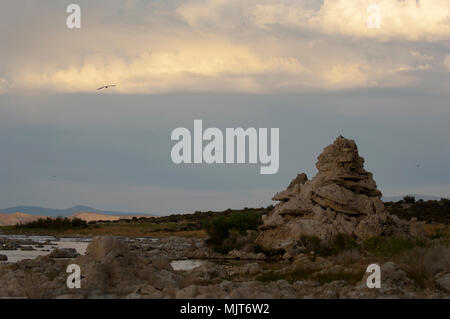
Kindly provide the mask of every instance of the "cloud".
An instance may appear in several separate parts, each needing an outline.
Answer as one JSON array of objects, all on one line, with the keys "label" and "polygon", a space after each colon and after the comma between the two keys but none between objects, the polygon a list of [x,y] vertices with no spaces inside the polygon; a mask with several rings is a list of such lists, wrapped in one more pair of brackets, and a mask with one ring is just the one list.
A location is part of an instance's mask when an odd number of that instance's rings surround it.
[{"label": "cloud", "polygon": [[450,70],[450,55],[446,56],[446,57],[443,62],[446,67]]},{"label": "cloud", "polygon": [[117,92],[156,93],[168,90],[203,90],[217,86],[222,86],[224,90],[231,90],[256,91],[262,89],[256,78],[268,74],[300,75],[306,71],[304,67],[296,58],[265,55],[259,55],[246,46],[217,41],[202,42],[198,41],[193,46],[188,43],[180,43],[179,48],[171,49],[166,48],[156,49],[152,52],[141,51],[132,57],[123,57],[113,54],[93,54],[85,57],[80,65],[57,66],[45,65],[45,67],[25,69],[17,74],[16,80],[22,87],[30,89],[40,86],[51,90],[72,91],[89,91],[106,82],[119,84]]},{"label": "cloud", "polygon": [[321,52],[305,66],[299,57],[270,55],[262,54],[244,46],[211,42],[203,44],[197,43],[195,47],[184,46],[181,50],[156,50],[151,53],[144,52],[131,58],[124,58],[117,55],[96,55],[86,56],[82,64],[78,65],[70,63],[62,68],[43,64],[15,72],[15,83],[24,90],[44,90],[60,92],[85,92],[94,91],[98,86],[108,83],[119,84],[112,92],[125,93],[162,93],[174,91],[235,91],[239,92],[268,93],[307,89],[325,89],[332,90],[348,88],[385,86],[401,87],[413,83],[414,79],[404,71],[431,69],[430,64],[422,64],[418,67],[401,64],[391,61],[384,61],[380,63],[371,63],[363,56],[357,56],[351,61],[345,59],[345,56],[321,57]]},{"label": "cloud", "polygon": [[[341,0],[325,0],[319,10],[307,9],[301,3],[292,3],[276,2],[265,4],[258,4],[247,9],[246,14],[254,25],[269,29],[276,25],[280,25],[297,30],[306,29],[311,31],[333,35],[340,35],[367,38],[384,41],[391,40],[428,41],[437,41],[450,38],[450,2],[443,0],[422,0],[419,5],[415,0],[396,1],[392,0],[357,0],[353,1]],[[381,24],[379,28],[368,28],[368,22],[370,16],[377,13],[367,9],[373,4],[377,7]]]},{"label": "cloud", "polygon": [[[223,29],[239,28],[243,26],[247,29],[254,27],[261,28],[267,31],[276,29],[280,26],[293,30],[344,36],[368,38],[381,41],[394,40],[425,41],[437,41],[450,38],[450,3],[446,0],[423,0],[419,2],[415,0],[353,0],[295,1],[281,0],[252,1],[224,0],[190,0],[178,7],[177,11],[190,26]],[[379,14],[381,24],[379,28],[368,28],[368,20],[375,12],[367,9],[374,4]]]},{"label": "cloud", "polygon": [[9,82],[4,78],[0,77],[0,94],[1,94],[6,91],[7,87],[9,86]]},{"label": "cloud", "polygon": [[[82,30],[68,30],[61,21],[61,14],[47,6],[45,22],[36,15],[20,22],[0,19],[5,27],[15,28],[15,37],[5,34],[0,53],[0,71],[8,82],[0,83],[0,92],[23,93],[27,91],[66,92],[96,92],[96,87],[110,83],[118,84],[117,88],[101,93],[141,93],[194,92],[202,91],[268,93],[319,90],[337,90],[367,87],[401,87],[418,85],[427,71],[438,69],[439,50],[428,49],[424,43],[445,38],[449,32],[447,20],[450,4],[446,1],[421,1],[418,7],[415,1],[378,1],[383,15],[381,29],[368,29],[366,24],[368,0],[352,1],[282,1],[192,0],[180,2],[173,0],[162,3],[135,1],[114,1],[107,7],[91,2],[80,2],[83,14]],[[39,10],[37,5],[32,9]]]},{"label": "cloud", "polygon": [[434,56],[430,55],[424,54],[416,50],[411,50],[410,52],[411,56],[412,56],[418,59],[419,60],[430,61],[434,60]]}]

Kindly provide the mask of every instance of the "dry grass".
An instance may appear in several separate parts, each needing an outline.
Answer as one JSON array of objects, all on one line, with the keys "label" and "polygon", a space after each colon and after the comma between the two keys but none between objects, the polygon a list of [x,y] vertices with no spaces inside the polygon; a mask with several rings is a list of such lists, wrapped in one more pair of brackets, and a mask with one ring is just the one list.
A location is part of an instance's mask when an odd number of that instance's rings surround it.
[{"label": "dry grass", "polygon": [[433,239],[442,239],[440,238],[446,239],[450,239],[450,227],[449,225],[439,224],[429,224],[424,227],[425,234],[426,236]]},{"label": "dry grass", "polygon": [[208,234],[203,230],[178,230],[172,223],[156,224],[111,223],[110,223],[108,224],[104,224],[92,226],[82,229],[66,229],[62,230],[54,229],[25,229],[19,230],[12,228],[2,228],[4,233],[44,235],[51,235],[63,237],[66,236],[103,236],[108,235],[128,237],[165,237],[174,236],[185,237],[206,238]]},{"label": "dry grass", "polygon": [[333,258],[336,264],[341,265],[345,267],[347,267],[351,266],[355,264],[361,263],[364,257],[361,254],[359,250],[355,249],[351,249],[351,250],[344,251],[337,255]]},{"label": "dry grass", "polygon": [[447,245],[436,245],[436,246],[424,248],[418,247],[413,249],[398,257],[397,262],[406,272],[409,278],[413,279],[423,288],[432,286],[434,276],[445,271],[450,271],[450,247]]}]

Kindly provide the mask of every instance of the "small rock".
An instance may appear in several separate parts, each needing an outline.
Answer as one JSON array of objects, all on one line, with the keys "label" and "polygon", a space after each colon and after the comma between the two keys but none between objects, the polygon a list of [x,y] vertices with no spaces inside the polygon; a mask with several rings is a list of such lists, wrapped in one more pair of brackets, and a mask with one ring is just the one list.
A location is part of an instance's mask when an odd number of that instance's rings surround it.
[{"label": "small rock", "polygon": [[9,258],[5,255],[1,255],[0,253],[0,261],[7,261],[8,259]]},{"label": "small rock", "polygon": [[71,248],[55,248],[49,255],[49,257],[54,258],[75,258],[79,256],[79,255],[76,250],[77,249]]},{"label": "small rock", "polygon": [[164,269],[165,270],[173,271],[173,269],[171,265],[170,264],[170,259],[163,255],[154,255],[152,258],[152,265],[156,267],[157,269],[162,270]]},{"label": "small rock", "polygon": [[437,279],[436,282],[437,286],[442,290],[450,293],[450,273],[446,274]]},{"label": "small rock", "polygon": [[249,264],[248,264],[243,267],[242,266],[241,272],[242,274],[255,275],[261,272],[262,270],[261,266],[257,263],[251,263]]},{"label": "small rock", "polygon": [[234,249],[227,254],[228,258],[233,259],[239,259],[258,260],[262,260],[266,258],[266,256],[262,253],[254,254],[256,253],[246,253],[246,252],[235,249]]},{"label": "small rock", "polygon": [[23,246],[19,248],[21,249],[19,250],[26,251],[34,251],[35,249],[31,246]]}]

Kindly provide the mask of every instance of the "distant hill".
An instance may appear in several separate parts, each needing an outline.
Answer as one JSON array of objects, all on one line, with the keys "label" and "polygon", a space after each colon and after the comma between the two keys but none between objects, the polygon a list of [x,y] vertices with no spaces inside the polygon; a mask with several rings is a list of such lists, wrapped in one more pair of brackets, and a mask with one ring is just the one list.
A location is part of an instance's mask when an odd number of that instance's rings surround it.
[{"label": "distant hill", "polygon": [[411,196],[415,197],[416,200],[420,200],[421,199],[425,201],[432,200],[439,200],[442,198],[448,198],[446,197],[442,197],[429,195],[415,194],[407,194],[409,195],[397,196],[383,196],[382,199],[385,202],[396,202],[402,200],[404,196]]},{"label": "distant hill", "polygon": [[39,207],[31,206],[22,206],[12,207],[4,209],[0,209],[0,214],[25,213],[25,214],[42,216],[55,217],[61,216],[64,217],[68,217],[81,212],[86,212],[107,215],[132,216],[141,216],[145,215],[152,216],[158,216],[154,214],[146,214],[134,212],[128,212],[106,211],[100,210],[87,206],[83,206],[79,205],[66,209],[55,209]]},{"label": "distant hill", "polygon": [[134,217],[153,217],[149,215],[134,215],[136,216],[128,215],[108,215],[96,213],[86,212],[80,212],[72,215],[68,218],[78,218],[83,220],[87,222],[94,221],[114,221],[122,219],[131,219]]},{"label": "distant hill", "polygon": [[10,213],[6,214],[0,214],[0,226],[14,225],[18,223],[26,223],[34,221],[40,218],[45,218],[42,216],[25,214],[23,213]]}]

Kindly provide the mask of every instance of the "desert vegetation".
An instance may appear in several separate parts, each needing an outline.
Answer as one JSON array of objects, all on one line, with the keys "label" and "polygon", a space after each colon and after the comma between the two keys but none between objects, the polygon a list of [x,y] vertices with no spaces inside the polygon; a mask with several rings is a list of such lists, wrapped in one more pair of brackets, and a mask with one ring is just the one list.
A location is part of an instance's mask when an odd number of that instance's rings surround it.
[{"label": "desert vegetation", "polygon": [[385,205],[387,209],[391,214],[396,215],[400,218],[408,220],[412,218],[416,218],[421,221],[448,224],[450,223],[450,200],[443,198],[440,200],[431,200],[425,201],[421,200],[417,200],[412,196],[405,196],[402,201],[392,202],[386,202]]},{"label": "desert vegetation", "polygon": [[[88,236],[112,235],[119,236],[128,236],[133,237],[138,236],[161,237],[171,236],[175,235],[179,236],[204,238],[208,236],[208,229],[210,229],[211,221],[218,218],[218,231],[220,231],[220,220],[227,220],[236,225],[240,223],[244,223],[238,229],[247,228],[245,222],[246,218],[251,218],[246,221],[251,224],[256,220],[251,217],[256,216],[259,221],[261,215],[270,211],[273,206],[259,208],[246,208],[239,210],[228,209],[224,211],[216,212],[210,211],[202,212],[198,211],[191,214],[173,214],[168,216],[154,217],[135,217],[131,219],[127,219],[83,222],[78,219],[58,218],[54,219],[50,218],[40,219],[32,223],[25,223],[14,226],[6,226],[0,227],[0,232],[7,234],[38,234],[64,236],[71,236],[75,235]],[[242,214],[247,217],[241,219],[237,214]],[[253,226],[248,229],[257,229]],[[231,215],[235,216],[228,220]]]},{"label": "desert vegetation", "polygon": [[26,223],[20,223],[14,226],[16,230],[27,229],[66,229],[70,229],[74,228],[79,229],[88,227],[87,222],[83,220],[78,218],[74,218],[70,219],[68,218],[58,217],[56,218],[40,218],[34,221]]},{"label": "desert vegetation", "polygon": [[234,212],[227,216],[219,216],[204,222],[203,227],[206,231],[209,237],[207,242],[213,246],[215,251],[222,253],[227,253],[234,249],[240,249],[245,243],[245,241],[239,241],[240,237],[246,237],[248,231],[256,231],[262,223],[261,216],[261,212],[255,211],[247,211],[243,212]]}]

